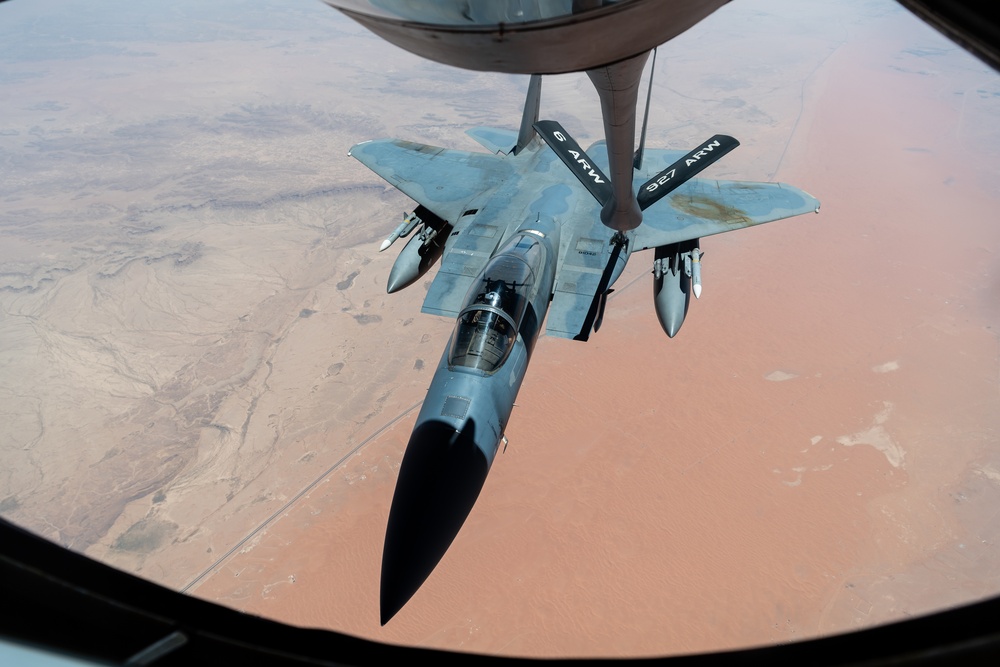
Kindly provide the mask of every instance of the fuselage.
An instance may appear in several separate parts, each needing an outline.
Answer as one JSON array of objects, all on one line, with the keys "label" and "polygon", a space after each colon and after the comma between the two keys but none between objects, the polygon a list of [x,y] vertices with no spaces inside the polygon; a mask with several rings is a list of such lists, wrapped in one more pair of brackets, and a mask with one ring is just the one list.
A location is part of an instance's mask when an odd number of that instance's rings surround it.
[{"label": "fuselage", "polygon": [[[448,431],[440,426],[445,424],[456,433],[468,433],[490,466],[503,435],[550,301],[559,253],[560,229],[558,222],[539,212],[534,219],[526,219],[496,253],[470,287],[450,341],[441,358],[417,419],[409,447],[420,446],[421,434],[433,432],[435,438]],[[430,421],[439,425],[429,432],[425,426]]]},{"label": "fuselage", "polygon": [[[380,605],[383,624],[409,599],[435,566],[453,540],[480,493],[499,446],[549,306],[559,259],[561,230],[558,218],[567,212],[569,192],[556,197],[551,190],[531,198],[523,191],[505,192],[502,186],[489,201],[483,201],[478,215],[505,231],[496,251],[468,289],[452,335],[436,369],[402,459],[389,516],[382,559]],[[529,152],[515,159],[537,161],[537,155]],[[520,197],[522,206],[510,207]],[[504,211],[510,224],[501,221]]]}]

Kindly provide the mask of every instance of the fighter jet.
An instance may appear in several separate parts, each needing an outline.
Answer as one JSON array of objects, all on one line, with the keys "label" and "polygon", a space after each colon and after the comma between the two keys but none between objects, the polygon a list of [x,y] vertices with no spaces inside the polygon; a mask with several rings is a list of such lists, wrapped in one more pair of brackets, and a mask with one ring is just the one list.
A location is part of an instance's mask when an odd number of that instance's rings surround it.
[{"label": "fighter jet", "polygon": [[[122,661],[122,656],[133,655],[132,662],[168,661],[223,655],[232,658],[311,665],[332,661],[370,663],[431,657],[440,664],[482,662],[484,656],[380,644],[333,632],[297,628],[234,611],[158,586],[65,549],[0,519],[0,577],[8,604],[19,610],[16,617],[0,625],[1,650],[44,660],[45,655],[71,656],[76,660]],[[956,662],[994,664],[1000,652],[995,620],[1000,612],[1000,596],[984,601],[870,629],[804,641],[710,655],[716,662],[822,662],[826,664],[926,664],[928,657],[953,656]],[[988,6],[968,0],[956,0],[943,9],[933,0],[899,0],[920,17],[997,69],[1000,62],[1000,30]],[[51,620],[69,615],[74,621],[53,629]],[[423,221],[412,217],[403,227],[413,229]],[[325,0],[334,5],[354,0]],[[383,588],[383,622],[387,619]]]},{"label": "fighter jet", "polygon": [[535,343],[541,334],[585,342],[601,325],[608,295],[632,254],[652,248],[653,299],[660,324],[669,337],[676,335],[687,313],[691,295],[701,295],[700,238],[819,210],[816,198],[786,184],[707,180],[693,177],[739,145],[734,138],[719,134],[688,151],[634,148],[636,93],[647,53],[639,57],[587,71],[602,98],[606,138],[584,150],[556,120],[539,120],[542,76],[531,75],[519,131],[477,127],[467,132],[489,152],[453,150],[396,139],[368,141],[352,146],[350,154],[418,204],[382,244],[380,251],[410,235],[389,275],[387,289],[391,294],[413,284],[437,262],[441,264],[423,301],[422,312],[455,318],[455,329],[438,364],[403,457],[388,522],[381,572],[381,611],[383,624],[399,610],[428,576],[451,543],[479,495],[504,434]]}]

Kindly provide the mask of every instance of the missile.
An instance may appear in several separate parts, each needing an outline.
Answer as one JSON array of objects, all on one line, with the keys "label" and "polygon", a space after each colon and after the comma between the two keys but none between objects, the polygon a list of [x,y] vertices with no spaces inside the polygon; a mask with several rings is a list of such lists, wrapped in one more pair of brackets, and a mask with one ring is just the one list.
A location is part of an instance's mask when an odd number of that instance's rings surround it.
[{"label": "missile", "polygon": [[692,279],[692,290],[696,299],[699,299],[702,291],[701,276],[701,264],[700,260],[703,254],[697,247],[691,251]]},{"label": "missile", "polygon": [[421,222],[421,218],[414,213],[404,214],[403,220],[387,238],[380,244],[379,252],[383,251],[393,244],[399,238],[405,237]]}]

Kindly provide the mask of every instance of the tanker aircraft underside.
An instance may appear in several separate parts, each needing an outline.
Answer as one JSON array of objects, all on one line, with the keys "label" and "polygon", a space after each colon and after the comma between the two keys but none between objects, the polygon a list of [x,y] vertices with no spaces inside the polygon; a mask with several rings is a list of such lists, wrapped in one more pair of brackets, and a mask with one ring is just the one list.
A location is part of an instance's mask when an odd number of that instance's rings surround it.
[{"label": "tanker aircraft underside", "polygon": [[585,341],[602,324],[607,296],[632,254],[652,248],[653,296],[657,318],[668,337],[676,335],[686,315],[692,295],[701,296],[700,238],[819,210],[816,198],[786,184],[708,180],[693,177],[740,144],[730,136],[715,135],[691,151],[644,149],[645,122],[638,150],[634,150],[636,94],[648,53],[587,71],[601,97],[606,139],[583,150],[555,120],[539,120],[541,75],[531,75],[520,131],[477,128],[468,131],[489,153],[445,149],[397,139],[366,141],[351,148],[350,154],[418,203],[380,247],[383,251],[399,238],[410,236],[389,274],[390,294],[416,282],[434,263],[441,263],[423,302],[423,312],[456,318],[456,327],[435,372],[402,461],[387,526],[381,573],[381,613],[383,625],[405,604],[438,563],[472,509],[500,444],[537,337],[544,331],[549,336]]}]

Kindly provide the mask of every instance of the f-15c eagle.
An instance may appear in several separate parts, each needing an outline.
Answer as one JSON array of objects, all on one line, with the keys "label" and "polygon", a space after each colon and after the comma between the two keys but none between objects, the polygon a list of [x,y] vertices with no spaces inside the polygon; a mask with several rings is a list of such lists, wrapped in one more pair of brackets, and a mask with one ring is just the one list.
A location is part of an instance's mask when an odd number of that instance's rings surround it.
[{"label": "f-15c eagle", "polygon": [[[731,136],[715,135],[691,151],[644,149],[633,151],[635,92],[648,53],[635,59],[588,71],[603,99],[606,139],[584,150],[555,120],[539,120],[542,76],[531,75],[519,132],[479,127],[468,131],[489,153],[447,149],[395,139],[362,142],[349,150],[351,155],[418,204],[381,246],[383,251],[400,237],[411,236],[391,269],[387,288],[391,294],[415,282],[437,261],[441,264],[424,299],[422,312],[456,318],[455,329],[438,365],[402,461],[389,518],[382,564],[381,609],[383,624],[397,612],[435,567],[471,510],[498,449],[537,337],[541,334],[584,341],[601,326],[607,295],[632,255],[651,248],[655,312],[666,334],[674,337],[685,318],[691,295],[700,296],[700,238],[818,210],[819,202],[801,190],[785,184],[710,180],[693,177],[739,144]],[[631,84],[631,113],[619,123],[612,98],[619,99]]]}]

